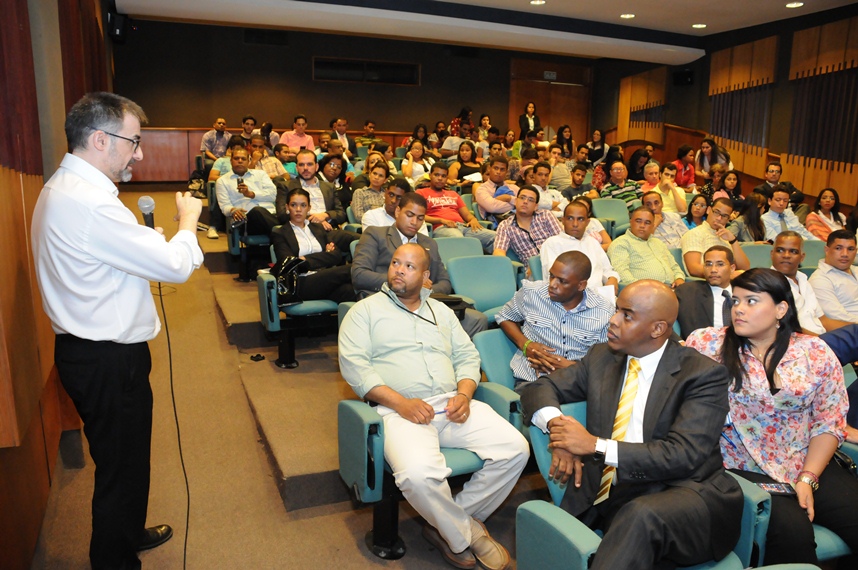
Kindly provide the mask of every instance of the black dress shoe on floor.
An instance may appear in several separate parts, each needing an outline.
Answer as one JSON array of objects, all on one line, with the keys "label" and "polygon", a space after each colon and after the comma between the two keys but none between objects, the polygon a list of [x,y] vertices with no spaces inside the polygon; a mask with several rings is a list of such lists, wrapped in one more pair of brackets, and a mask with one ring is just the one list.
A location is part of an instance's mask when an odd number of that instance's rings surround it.
[{"label": "black dress shoe on floor", "polygon": [[138,545],[137,550],[140,551],[148,550],[159,546],[169,540],[173,534],[172,528],[168,525],[158,525],[144,530],[143,537]]}]

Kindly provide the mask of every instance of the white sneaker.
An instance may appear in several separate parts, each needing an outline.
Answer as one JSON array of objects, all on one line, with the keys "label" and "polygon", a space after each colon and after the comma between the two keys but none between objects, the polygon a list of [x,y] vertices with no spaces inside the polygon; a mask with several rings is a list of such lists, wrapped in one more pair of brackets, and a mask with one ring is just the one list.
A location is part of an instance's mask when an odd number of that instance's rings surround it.
[{"label": "white sneaker", "polygon": [[207,238],[210,239],[217,239],[219,238],[218,233],[215,227],[213,226],[209,226],[207,233]]}]

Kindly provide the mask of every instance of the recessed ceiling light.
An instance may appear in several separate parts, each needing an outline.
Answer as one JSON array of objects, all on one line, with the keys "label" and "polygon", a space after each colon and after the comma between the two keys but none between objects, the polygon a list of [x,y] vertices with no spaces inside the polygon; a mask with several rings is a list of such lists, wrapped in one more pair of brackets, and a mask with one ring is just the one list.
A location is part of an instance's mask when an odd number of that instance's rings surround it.
[{"label": "recessed ceiling light", "polygon": [[702,29],[707,27],[707,25],[705,24],[693,24],[692,27],[696,29]]},{"label": "recessed ceiling light", "polygon": [[803,6],[805,4],[802,2],[789,2],[791,3],[786,4],[786,8],[799,8]]},{"label": "recessed ceiling light", "polygon": [[541,5],[545,4],[545,1],[547,0],[530,0],[530,4],[533,5]]},{"label": "recessed ceiling light", "polygon": [[622,14],[620,17],[623,19],[633,19],[635,16],[635,14]]}]

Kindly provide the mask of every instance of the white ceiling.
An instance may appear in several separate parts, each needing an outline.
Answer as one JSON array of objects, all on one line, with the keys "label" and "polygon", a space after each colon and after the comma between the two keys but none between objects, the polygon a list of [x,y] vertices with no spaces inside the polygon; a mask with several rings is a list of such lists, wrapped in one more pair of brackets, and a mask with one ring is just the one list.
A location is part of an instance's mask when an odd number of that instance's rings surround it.
[{"label": "white ceiling", "polygon": [[[697,36],[703,36],[742,28],[853,4],[855,0],[804,0],[804,6],[794,9],[785,8],[789,0],[605,0],[601,1],[547,0],[540,6],[532,6],[529,0],[440,0],[450,3],[488,7],[601,22]],[[634,19],[621,19],[620,14],[636,14]],[[693,29],[691,24],[707,24],[705,29]]]},{"label": "white ceiling", "polygon": [[[483,20],[456,17],[456,5],[490,9],[512,10],[608,23],[690,35],[705,35],[832,8],[853,3],[841,0],[806,0],[804,7],[794,10],[783,8],[787,0],[710,0],[692,3],[687,0],[605,0],[601,3],[566,0],[547,0],[543,6],[531,6],[528,0],[443,0],[452,4],[449,16],[290,0],[116,0],[117,12],[138,18],[185,21],[228,25],[269,27],[352,35],[356,34],[410,40],[501,48],[518,51],[594,57],[607,57],[674,65],[686,64],[703,56],[704,50],[661,43],[656,31],[651,41],[638,41],[563,31],[541,30],[514,24],[499,24],[488,20],[490,11]],[[633,20],[621,20],[618,15],[629,12],[637,14]],[[693,23],[706,23],[708,28],[698,31],[689,27]],[[592,6],[602,8],[597,13]]]}]

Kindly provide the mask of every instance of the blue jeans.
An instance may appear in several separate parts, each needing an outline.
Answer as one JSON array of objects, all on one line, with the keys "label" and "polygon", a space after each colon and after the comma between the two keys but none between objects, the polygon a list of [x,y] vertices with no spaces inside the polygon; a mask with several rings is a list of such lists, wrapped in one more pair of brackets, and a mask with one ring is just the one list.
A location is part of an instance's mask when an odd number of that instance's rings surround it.
[{"label": "blue jeans", "polygon": [[433,237],[472,237],[477,238],[481,243],[485,252],[492,255],[494,248],[494,240],[497,232],[483,228],[478,230],[474,230],[467,225],[459,222],[455,228],[447,227],[443,225],[437,229],[433,230]]}]

